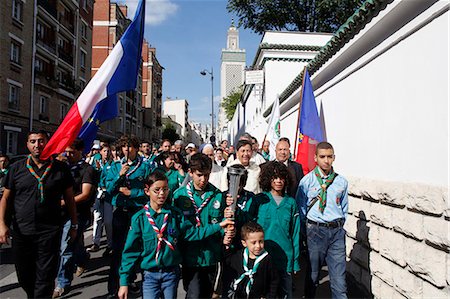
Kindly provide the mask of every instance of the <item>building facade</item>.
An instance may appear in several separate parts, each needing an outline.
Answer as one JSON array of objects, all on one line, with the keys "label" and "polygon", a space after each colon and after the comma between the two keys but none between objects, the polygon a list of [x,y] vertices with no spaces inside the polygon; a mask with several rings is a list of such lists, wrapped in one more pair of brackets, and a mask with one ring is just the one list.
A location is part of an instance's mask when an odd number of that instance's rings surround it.
[{"label": "building facade", "polygon": [[162,114],[161,116],[162,104],[162,72],[164,68],[161,66],[156,56],[156,49],[150,46],[147,41],[144,40],[142,52],[143,63],[142,70],[142,96],[143,118],[143,139],[153,143],[159,142],[161,138]]},{"label": "building facade", "polygon": [[164,115],[170,115],[174,121],[181,125],[181,135],[184,140],[185,141],[189,142],[188,129],[189,125],[188,120],[188,101],[184,99],[175,99],[167,98],[164,104]]},{"label": "building facade", "polygon": [[[94,8],[93,37],[92,62],[92,76],[96,73],[125,31],[131,21],[127,17],[127,6],[113,3],[109,0],[96,0]],[[97,134],[97,138],[106,141],[113,142],[119,137],[124,134],[133,134],[140,138],[143,138],[143,122],[142,93],[142,75],[139,71],[136,90],[117,94],[118,104],[118,116],[111,120],[102,123]]]},{"label": "building facade", "polygon": [[0,2],[1,25],[0,66],[0,95],[1,99],[0,110],[0,132],[1,150],[10,155],[16,155],[26,153],[26,135],[29,130],[45,130],[51,133],[55,131],[73,103],[90,78],[92,39],[93,0],[72,1],[68,0],[55,1],[49,0],[26,1],[22,0],[8,0]]},{"label": "building facade", "polygon": [[223,139],[227,139],[228,135],[228,127],[227,129],[228,121],[225,112],[221,105],[224,99],[238,88],[244,84],[244,72],[246,64],[246,53],[245,49],[239,49],[239,32],[233,21],[227,32],[227,45],[226,49],[222,49],[221,58],[220,89],[220,97],[221,99],[219,107],[216,137],[218,142]]}]

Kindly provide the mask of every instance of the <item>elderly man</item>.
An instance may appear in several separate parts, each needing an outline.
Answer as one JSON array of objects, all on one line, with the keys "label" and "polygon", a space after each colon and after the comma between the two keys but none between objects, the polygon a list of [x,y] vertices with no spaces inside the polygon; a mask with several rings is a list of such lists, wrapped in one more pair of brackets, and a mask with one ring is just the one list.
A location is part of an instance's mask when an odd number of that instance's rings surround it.
[{"label": "elderly man", "polygon": [[[248,173],[247,183],[244,187],[245,190],[250,191],[256,194],[261,192],[259,184],[259,175],[261,170],[259,166],[255,162],[251,161],[252,154],[253,154],[251,141],[243,140],[239,140],[236,146],[237,159],[231,162],[227,167],[232,165],[239,164],[243,165],[246,169]],[[228,172],[226,167],[222,175],[222,179],[221,186],[228,190],[228,185],[227,174]]]},{"label": "elderly man", "polygon": [[[258,165],[260,165],[266,162],[266,161],[261,154],[260,154],[256,151],[253,150],[253,147],[255,143],[253,140],[253,137],[248,133],[244,133],[240,136],[239,141],[244,140],[248,141],[250,144],[252,148],[252,152],[251,161],[257,164]],[[228,158],[227,167],[228,165],[229,167],[234,160],[234,158],[231,154],[230,157]]]},{"label": "elderly man", "polygon": [[291,181],[289,185],[288,195],[295,198],[298,186],[300,181],[303,177],[302,165],[294,161],[289,160],[290,156],[290,142],[288,138],[284,137],[279,140],[276,146],[276,161],[280,162],[286,165],[291,175]]},{"label": "elderly man", "polygon": [[202,153],[208,156],[212,161],[212,169],[209,178],[209,182],[222,191],[222,192],[226,190],[226,186],[223,186],[221,180],[224,169],[224,168],[214,163],[214,149],[212,144],[206,144],[203,148]]}]

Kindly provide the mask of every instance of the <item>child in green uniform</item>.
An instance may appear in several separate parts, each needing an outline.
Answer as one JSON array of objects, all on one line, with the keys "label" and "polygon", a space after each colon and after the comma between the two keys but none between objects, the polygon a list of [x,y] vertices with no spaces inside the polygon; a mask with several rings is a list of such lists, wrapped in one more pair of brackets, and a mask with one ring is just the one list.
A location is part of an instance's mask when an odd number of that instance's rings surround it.
[{"label": "child in green uniform", "polygon": [[178,282],[180,275],[179,265],[182,260],[180,245],[180,240],[201,240],[221,231],[221,227],[225,227],[233,222],[229,220],[214,224],[198,227],[194,227],[191,222],[187,221],[180,210],[166,203],[169,189],[167,177],[159,171],[154,171],[147,179],[145,186],[145,194],[151,199],[142,209],[133,216],[122,256],[122,262],[120,270],[120,281],[119,298],[127,298],[128,286],[131,282],[132,270],[140,260],[140,267],[143,271],[143,298],[160,298],[163,293],[166,299],[176,298]]},{"label": "child in green uniform", "polygon": [[[158,166],[158,170],[162,171],[167,176],[168,180],[168,184],[170,192],[170,199],[177,188],[181,185],[185,178],[185,174],[180,164],[175,164],[175,152],[162,152],[158,157],[156,162]],[[174,167],[178,167],[177,169]]]},{"label": "child in green uniform", "polygon": [[273,258],[275,266],[279,270],[280,283],[278,295],[284,298],[292,298],[292,273],[300,270],[299,260],[300,252],[299,247],[300,225],[300,221],[298,209],[295,200],[287,195],[288,183],[290,182],[288,169],[284,164],[276,161],[267,162],[263,172],[261,172],[259,179],[260,186],[263,192],[257,195],[255,199],[258,205],[257,222],[264,228],[265,236],[265,248]]},{"label": "child in green uniform", "polygon": [[[212,168],[212,162],[209,157],[201,153],[197,153],[192,156],[189,163],[189,174],[193,180],[184,187],[181,187],[174,193],[173,204],[182,210],[187,219],[195,226],[200,227],[213,223],[219,223],[223,218],[226,204],[225,199],[222,194],[218,189],[208,182],[210,173]],[[184,242],[182,275],[184,288],[187,293],[186,298],[210,298],[215,290],[217,283],[217,266],[221,258],[222,246],[222,234],[218,233],[208,238],[200,241],[190,241]]]}]

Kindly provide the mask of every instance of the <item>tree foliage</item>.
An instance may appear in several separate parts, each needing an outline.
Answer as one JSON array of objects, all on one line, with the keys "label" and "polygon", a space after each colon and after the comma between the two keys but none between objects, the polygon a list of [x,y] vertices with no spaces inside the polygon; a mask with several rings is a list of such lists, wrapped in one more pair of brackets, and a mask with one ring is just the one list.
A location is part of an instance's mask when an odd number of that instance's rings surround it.
[{"label": "tree foliage", "polygon": [[162,139],[166,139],[170,140],[172,144],[177,140],[181,139],[180,138],[180,136],[176,133],[176,129],[175,128],[171,123],[168,123],[164,125],[164,128],[162,132]]},{"label": "tree foliage", "polygon": [[239,25],[252,30],[257,33],[261,34],[267,30],[275,30],[279,31],[283,30],[292,31],[317,32],[335,32],[355,11],[365,0],[228,0],[227,8],[229,12],[236,14],[239,20]]},{"label": "tree foliage", "polygon": [[238,87],[228,96],[224,98],[222,104],[221,103],[222,108],[224,108],[226,116],[229,121],[232,119],[236,109],[237,105],[239,102],[241,98],[243,91],[243,87]]}]

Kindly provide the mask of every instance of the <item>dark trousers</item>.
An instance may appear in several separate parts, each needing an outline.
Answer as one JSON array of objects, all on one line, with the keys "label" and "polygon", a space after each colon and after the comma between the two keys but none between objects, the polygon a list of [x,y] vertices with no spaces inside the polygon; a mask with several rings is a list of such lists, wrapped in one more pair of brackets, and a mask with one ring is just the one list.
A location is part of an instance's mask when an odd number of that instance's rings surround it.
[{"label": "dark trousers", "polygon": [[186,298],[211,298],[214,290],[214,285],[216,281],[217,271],[217,266],[201,267],[189,267],[183,266],[182,269],[183,286],[186,293],[187,291]]},{"label": "dark trousers", "polygon": [[20,286],[25,290],[28,298],[51,298],[53,293],[54,283],[57,273],[58,266],[61,231],[59,230],[37,233],[33,235],[23,235],[15,231],[12,232],[12,249],[15,259],[16,272]]},{"label": "dark trousers", "polygon": [[112,245],[113,253],[111,257],[110,264],[110,269],[108,283],[108,293],[111,295],[117,295],[119,287],[119,270],[121,263],[122,254],[126,240],[130,225],[132,215],[138,210],[129,211],[125,211],[123,208],[119,207],[114,209],[113,216],[113,222]]},{"label": "dark trousers", "polygon": [[307,226],[307,242],[309,257],[309,262],[307,266],[305,289],[305,298],[314,298],[316,289],[318,285],[320,270],[325,263],[327,263],[330,280],[332,298],[347,299],[346,278],[346,261],[345,238],[345,232],[342,226],[334,228],[324,227],[308,223]]}]

